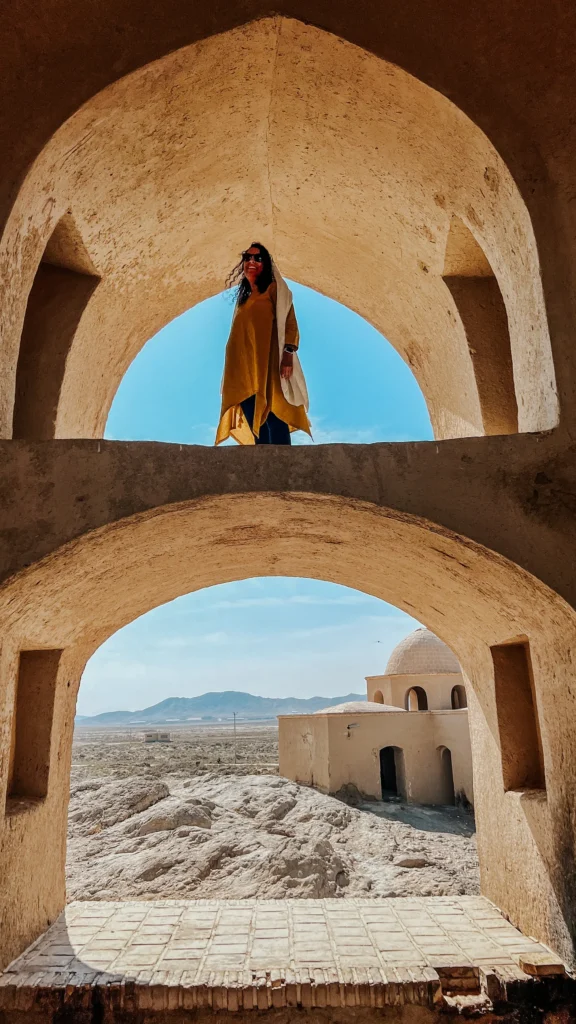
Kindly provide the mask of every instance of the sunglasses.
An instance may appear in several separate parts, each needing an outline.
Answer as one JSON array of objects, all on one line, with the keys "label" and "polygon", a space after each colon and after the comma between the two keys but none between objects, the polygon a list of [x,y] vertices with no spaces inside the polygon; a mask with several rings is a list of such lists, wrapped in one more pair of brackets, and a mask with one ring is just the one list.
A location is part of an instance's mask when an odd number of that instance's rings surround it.
[{"label": "sunglasses", "polygon": [[261,253],[256,253],[242,252],[242,260],[244,263],[249,261],[253,261],[257,263],[263,263],[263,257]]}]

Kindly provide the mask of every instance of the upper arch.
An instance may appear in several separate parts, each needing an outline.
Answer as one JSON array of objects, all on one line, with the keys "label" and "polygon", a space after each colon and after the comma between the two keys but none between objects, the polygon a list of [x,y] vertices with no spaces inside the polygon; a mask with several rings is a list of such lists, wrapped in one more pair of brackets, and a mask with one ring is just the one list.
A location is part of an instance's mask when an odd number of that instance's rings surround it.
[{"label": "upper arch", "polygon": [[[57,131],[31,169],[18,196],[1,246],[6,260],[16,264],[4,305],[8,312],[5,364],[15,366],[26,301],[44,246],[58,220],[70,209],[102,279],[80,322],[63,374],[55,436],[101,436],[112,397],[129,363],[146,340],[171,318],[220,289],[230,263],[251,234],[270,244],[285,273],[351,306],[386,335],[413,369],[425,395],[437,437],[477,434],[483,431],[481,410],[464,328],[442,278],[446,242],[453,215],[467,225],[485,251],[499,283],[507,309],[520,430],[546,429],[556,423],[556,394],[535,244],[526,208],[508,170],[485,135],[449,100],[402,70],[345,41],[299,21],[279,17],[265,19],[188,46],[130,74],[92,98]],[[15,382],[8,372],[2,406],[9,412]],[[246,91],[245,68],[251,69],[252,88]]]},{"label": "upper arch", "polygon": [[422,517],[353,498],[319,492],[239,493],[215,493],[122,516],[120,509],[104,525],[87,531],[10,578],[0,587],[0,620],[4,634],[23,647],[95,648],[119,628],[152,608],[192,591],[248,577],[273,575],[311,577],[355,588],[391,603],[424,622],[451,647],[466,671],[481,648],[489,657],[489,647],[508,635],[531,634],[537,651],[539,634],[558,633],[563,644],[574,629],[574,611],[542,582],[501,555]]}]

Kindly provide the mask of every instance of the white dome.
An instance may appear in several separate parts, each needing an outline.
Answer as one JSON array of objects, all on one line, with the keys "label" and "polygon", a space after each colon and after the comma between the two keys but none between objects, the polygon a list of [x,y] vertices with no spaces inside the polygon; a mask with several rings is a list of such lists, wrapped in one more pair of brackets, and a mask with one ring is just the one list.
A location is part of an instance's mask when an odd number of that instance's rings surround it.
[{"label": "white dome", "polygon": [[380,703],[368,701],[352,701],[333,706],[329,706],[314,713],[318,715],[327,714],[351,714],[381,712],[403,712],[405,709],[399,707],[386,705]]},{"label": "white dome", "polygon": [[387,663],[385,675],[461,674],[461,669],[458,661],[448,646],[429,630],[423,627],[416,630],[403,639],[394,649]]}]

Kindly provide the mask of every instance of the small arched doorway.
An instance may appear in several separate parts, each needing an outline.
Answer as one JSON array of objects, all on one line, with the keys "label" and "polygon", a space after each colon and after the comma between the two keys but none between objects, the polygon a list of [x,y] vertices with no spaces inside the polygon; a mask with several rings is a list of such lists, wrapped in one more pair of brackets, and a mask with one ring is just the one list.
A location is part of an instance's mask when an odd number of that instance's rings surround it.
[{"label": "small arched doorway", "polygon": [[380,704],[384,704],[384,700],[382,692],[380,690],[376,690],[373,697],[373,701],[376,703]]},{"label": "small arched doorway", "polygon": [[451,706],[453,710],[467,708],[467,697],[465,688],[462,684],[457,684],[452,688],[451,695]]},{"label": "small arched doorway", "polygon": [[456,805],[455,792],[451,751],[445,747],[438,747],[441,765],[441,803],[447,805]]},{"label": "small arched doorway", "polygon": [[381,796],[382,800],[388,800],[401,797],[403,793],[403,753],[401,749],[393,746],[388,746],[380,749],[380,766]]},{"label": "small arched doorway", "polygon": [[414,686],[407,691],[405,699],[405,706],[407,711],[428,711],[428,706],[427,693],[421,686]]}]

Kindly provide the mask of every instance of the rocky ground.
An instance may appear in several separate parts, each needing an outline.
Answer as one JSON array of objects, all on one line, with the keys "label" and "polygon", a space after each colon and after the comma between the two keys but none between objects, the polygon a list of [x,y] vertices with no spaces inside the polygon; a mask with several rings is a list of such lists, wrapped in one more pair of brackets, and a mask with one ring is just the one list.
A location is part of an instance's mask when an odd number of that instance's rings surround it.
[{"label": "rocky ground", "polygon": [[77,740],[75,744],[68,845],[68,899],[301,897],[472,894],[478,892],[478,869],[472,819],[461,811],[376,803],[353,807],[277,776],[274,728],[246,726],[237,741],[236,767],[228,734],[219,736],[217,727],[199,743],[182,737],[180,743],[148,746],[131,738]]}]

